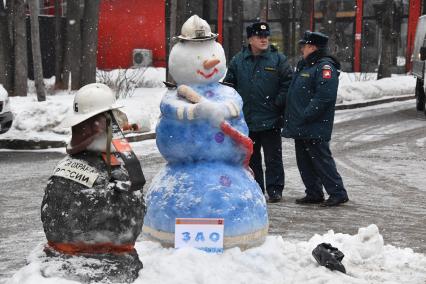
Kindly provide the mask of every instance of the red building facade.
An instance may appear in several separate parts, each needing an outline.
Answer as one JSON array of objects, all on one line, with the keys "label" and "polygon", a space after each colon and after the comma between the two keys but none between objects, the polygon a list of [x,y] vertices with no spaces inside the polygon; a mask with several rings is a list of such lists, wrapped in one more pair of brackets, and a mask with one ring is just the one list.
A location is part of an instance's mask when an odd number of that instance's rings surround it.
[{"label": "red building facade", "polygon": [[[170,34],[170,8],[172,0],[155,1],[141,0],[101,0],[99,22],[98,59],[98,68],[103,69],[128,68],[132,66],[132,54],[134,49],[148,49],[152,51],[154,66],[165,67],[167,63],[167,55],[169,47],[169,38],[175,34]],[[380,29],[377,18],[377,12],[373,8],[381,0],[336,0],[339,6],[336,19],[339,31],[339,46],[337,55],[342,61],[344,71],[367,72],[373,72],[379,56],[378,51],[380,47]],[[267,2],[269,14],[267,16],[274,35],[280,35],[270,39],[276,44],[294,61],[298,58],[297,36],[302,32],[298,30],[301,10],[300,1],[294,0],[286,0],[276,1],[268,0]],[[402,0],[401,14],[400,35],[395,53],[398,58],[399,66],[406,67],[398,70],[410,71],[411,67],[411,58],[417,21],[422,12],[426,10],[423,6],[424,0]],[[232,10],[231,0],[210,1],[210,9],[202,15],[212,25],[213,31],[219,33],[219,40],[224,46],[227,57],[231,58],[234,54],[227,48],[229,40],[233,37],[232,31],[229,27],[232,20]],[[259,18],[261,0],[243,0],[244,9],[243,14],[243,25],[246,26]],[[312,0],[312,12],[310,18],[310,27],[314,30],[321,30],[323,0]],[[282,17],[274,5],[288,5],[291,9],[288,20],[291,31],[283,32]],[[47,0],[42,4],[45,14],[53,15],[54,11],[53,6],[54,0]],[[66,11],[66,0],[63,0],[62,7]],[[286,46],[283,41],[292,41]]]}]

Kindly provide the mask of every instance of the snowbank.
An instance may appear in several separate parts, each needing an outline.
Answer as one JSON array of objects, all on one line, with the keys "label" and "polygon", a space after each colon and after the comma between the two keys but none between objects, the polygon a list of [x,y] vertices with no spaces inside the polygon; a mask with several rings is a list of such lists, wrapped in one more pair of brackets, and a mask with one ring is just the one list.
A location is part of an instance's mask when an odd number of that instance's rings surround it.
[{"label": "snowbank", "polygon": [[[37,102],[36,94],[30,94],[26,97],[11,97],[11,109],[15,116],[11,129],[0,137],[2,139],[27,139],[61,141],[66,141],[70,135],[70,129],[61,128],[59,125],[71,109],[74,96],[65,91],[53,96],[47,96],[46,102]],[[156,122],[160,114],[159,105],[166,88],[138,88],[131,97],[118,100],[125,106],[121,109],[127,114],[130,123],[137,123],[151,130],[155,129]]]},{"label": "snowbank", "polygon": [[4,88],[2,84],[0,84],[0,98],[3,98],[7,96],[8,95],[6,90]]},{"label": "snowbank", "polygon": [[415,91],[416,79],[412,76],[395,76],[390,78],[386,78],[378,80],[374,80],[372,76],[365,76],[366,81],[354,81],[348,80],[348,73],[343,73],[339,86],[337,100],[336,104],[359,102],[387,97],[407,95],[414,95]]},{"label": "snowbank", "polygon": [[[70,129],[63,129],[58,126],[65,116],[67,111],[71,111],[74,92],[63,91],[47,97],[47,102],[37,102],[33,82],[29,82],[29,95],[25,97],[10,97],[11,109],[15,116],[11,129],[6,133],[1,135],[0,139],[32,139],[62,141],[67,141],[70,134]],[[368,74],[342,73],[338,93],[337,103],[342,104],[359,102],[386,97],[414,94],[415,84],[415,78],[411,76],[396,76],[375,81],[376,74]],[[129,73],[136,72],[135,74],[143,73],[143,77],[137,77],[139,86],[161,86],[154,88],[139,87],[131,91],[131,94],[120,99],[125,106],[123,110],[128,116],[129,122],[141,124],[153,132],[160,113],[159,106],[162,96],[167,90],[162,83],[165,79],[165,68],[150,68],[144,71],[136,69],[128,71]],[[49,92],[53,91],[54,77],[45,81]],[[120,70],[112,70],[108,76],[112,78],[119,76]],[[131,83],[136,87],[135,83]]]},{"label": "snowbank", "polygon": [[147,68],[120,69],[116,69],[108,71],[97,70],[97,82],[103,83],[113,88],[119,85],[125,84],[131,88],[156,88],[164,86],[163,81],[165,81],[166,75],[166,69],[164,68],[147,67]]},{"label": "snowbank", "polygon": [[[144,265],[135,283],[145,284],[150,283],[201,283],[205,284],[212,283],[329,283],[426,283],[426,255],[415,253],[410,249],[401,249],[389,245],[385,245],[376,225],[359,229],[358,234],[352,235],[330,232],[323,235],[315,235],[308,241],[301,242],[284,240],[279,236],[268,236],[265,242],[262,246],[243,251],[236,248],[225,251],[223,255],[212,255],[198,250],[187,248],[177,250],[173,249],[164,249],[156,243],[146,241],[138,242],[136,246],[139,255]],[[47,263],[42,251],[43,246],[39,245],[31,254],[28,259],[28,265],[20,270],[7,283],[11,284],[44,283],[65,284],[74,282],[58,278],[60,263],[56,262],[54,266]],[[342,251],[345,255],[342,262],[346,268],[347,274],[331,271],[317,264],[311,254],[313,249],[321,242],[328,242]],[[80,267],[75,273],[81,273],[84,267]]]}]

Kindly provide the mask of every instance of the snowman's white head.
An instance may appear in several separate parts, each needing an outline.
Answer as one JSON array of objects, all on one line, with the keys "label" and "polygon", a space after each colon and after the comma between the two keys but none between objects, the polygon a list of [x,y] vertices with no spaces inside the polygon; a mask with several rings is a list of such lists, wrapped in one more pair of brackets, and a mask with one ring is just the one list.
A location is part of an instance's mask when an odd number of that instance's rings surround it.
[{"label": "snowman's white head", "polygon": [[169,58],[169,69],[171,75],[178,84],[207,84],[219,81],[224,75],[226,70],[226,61],[224,51],[220,44],[213,40],[196,42],[192,41],[186,41],[178,42],[172,49]]},{"label": "snowman's white head", "polygon": [[196,15],[192,15],[182,26],[181,35],[176,38],[179,40],[173,47],[170,53],[169,60],[169,67],[170,73],[174,79],[178,84],[207,84],[219,81],[224,75],[226,70],[226,61],[224,51],[221,45],[215,41],[217,34],[212,33],[210,27],[207,22]]}]

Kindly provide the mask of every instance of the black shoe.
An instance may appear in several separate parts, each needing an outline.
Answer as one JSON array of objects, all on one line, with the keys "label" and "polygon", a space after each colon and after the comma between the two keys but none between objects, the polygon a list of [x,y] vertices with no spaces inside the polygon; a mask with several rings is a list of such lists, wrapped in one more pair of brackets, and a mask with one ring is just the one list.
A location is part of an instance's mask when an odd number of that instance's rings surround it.
[{"label": "black shoe", "polygon": [[344,266],[341,262],[344,256],[344,255],[341,251],[327,243],[320,243],[312,252],[312,254],[315,259],[321,266],[325,266],[327,268],[331,270],[337,270],[343,273],[347,273]]},{"label": "black shoe", "polygon": [[330,196],[325,202],[320,205],[323,207],[330,207],[339,206],[341,204],[348,202],[349,200],[347,196],[343,197],[334,197]]},{"label": "black shoe", "polygon": [[281,201],[282,199],[282,194],[277,192],[275,192],[270,195],[269,196],[268,203],[277,203]]},{"label": "black shoe", "polygon": [[299,199],[296,199],[295,203],[298,204],[316,204],[324,202],[324,198],[315,198],[307,195],[307,196],[304,197]]}]

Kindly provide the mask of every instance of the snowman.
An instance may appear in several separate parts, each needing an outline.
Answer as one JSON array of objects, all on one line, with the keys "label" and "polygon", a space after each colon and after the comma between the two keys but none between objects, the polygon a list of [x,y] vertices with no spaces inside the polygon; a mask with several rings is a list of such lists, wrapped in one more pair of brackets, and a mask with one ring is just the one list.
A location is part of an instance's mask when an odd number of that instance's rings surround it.
[{"label": "snowman", "polygon": [[224,218],[224,248],[237,247],[244,249],[262,244],[268,231],[268,219],[265,199],[260,188],[252,176],[248,165],[252,150],[252,141],[247,137],[248,129],[242,113],[242,99],[233,88],[223,85],[218,81],[225,75],[226,63],[223,47],[215,41],[217,35],[212,33],[206,21],[194,15],[185,22],[169,57],[169,71],[177,83],[177,88],[171,89],[165,94],[160,105],[161,116],[156,129],[157,136],[156,140],[159,151],[168,163],[154,178],[146,196],[147,210],[144,220],[143,235],[149,239],[160,242],[164,246],[174,246],[175,218]]}]

